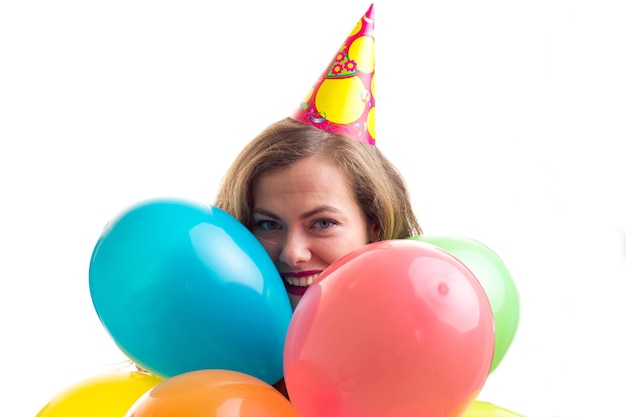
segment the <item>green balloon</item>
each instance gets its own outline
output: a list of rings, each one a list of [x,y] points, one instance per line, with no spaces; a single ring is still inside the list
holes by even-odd
[[[518,327],[520,306],[518,291],[509,271],[500,257],[492,250],[483,244],[473,239],[464,237],[417,235],[408,239],[428,243],[438,247],[459,259],[475,276],[483,288],[489,300],[494,317],[495,333],[495,342],[494,355],[489,373],[493,372],[500,363],[512,343]]]

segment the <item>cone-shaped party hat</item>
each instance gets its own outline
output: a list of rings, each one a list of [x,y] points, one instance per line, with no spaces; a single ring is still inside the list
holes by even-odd
[[[375,145],[375,106],[374,89],[375,77],[374,44],[374,9],[372,4],[355,26],[337,52],[325,71],[317,81],[291,117],[298,121],[332,133],[343,134],[357,141]]]

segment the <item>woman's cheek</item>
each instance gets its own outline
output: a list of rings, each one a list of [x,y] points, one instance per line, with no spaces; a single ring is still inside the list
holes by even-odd
[[[279,252],[278,254],[278,252],[277,245],[268,243],[266,242],[261,238],[260,239],[257,235],[257,238],[266,251],[275,265],[278,261]]]
[[[358,240],[351,241],[343,242],[338,241],[332,242],[325,242],[325,244],[317,248],[317,252],[320,257],[326,261],[326,263],[330,264],[336,261],[340,258],[357,249],[365,245],[362,241]]]
[[[266,246],[265,248],[274,264],[277,265],[279,261],[279,252],[274,245],[274,247],[268,247]]]

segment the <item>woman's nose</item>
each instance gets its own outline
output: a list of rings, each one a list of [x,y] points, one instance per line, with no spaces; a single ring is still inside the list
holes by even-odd
[[[279,261],[290,266],[294,266],[302,262],[305,262],[311,259],[311,253],[307,238],[295,231],[290,231],[285,237],[279,256]]]

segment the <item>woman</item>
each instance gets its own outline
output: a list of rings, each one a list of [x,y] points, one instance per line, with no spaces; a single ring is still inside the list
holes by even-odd
[[[413,211],[405,184],[399,172],[382,154],[375,145],[374,11],[372,4],[357,23],[320,77],[292,116],[270,125],[242,150],[224,177],[214,205],[231,214],[255,234],[270,255],[282,277],[294,309],[306,289],[330,264],[349,252],[373,241],[405,238],[422,233]]]
[[[324,72],[294,114],[269,126],[248,144],[236,158],[223,179],[214,205],[229,213],[251,230],[268,252],[283,279],[293,310],[307,289],[330,264],[352,251],[374,241],[409,238],[422,232],[412,208],[406,185],[400,173],[375,146],[375,102],[373,5],[369,7],[346,39]],[[284,379],[273,385],[288,398]]]
[[[268,252],[283,279],[293,308],[295,308],[307,288],[326,267],[350,251],[374,241],[405,238],[422,233],[412,208],[406,185],[400,173],[376,147],[345,136],[331,133],[286,117],[269,126],[247,145],[238,156],[224,177],[215,202],[216,206],[231,214],[252,231]]]

